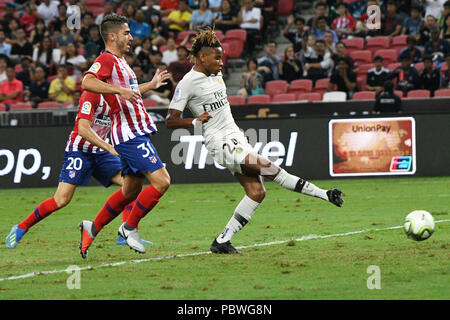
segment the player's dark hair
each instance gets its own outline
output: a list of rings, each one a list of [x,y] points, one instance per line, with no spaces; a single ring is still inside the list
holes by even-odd
[[[214,30],[209,27],[206,29],[201,31],[194,39],[191,50],[190,54],[194,57],[197,57],[200,51],[205,47],[216,48],[221,47],[221,44],[214,31]]]
[[[100,33],[105,43],[106,43],[108,37],[108,33],[126,23],[128,23],[128,19],[124,16],[113,13],[104,16],[100,25]]]

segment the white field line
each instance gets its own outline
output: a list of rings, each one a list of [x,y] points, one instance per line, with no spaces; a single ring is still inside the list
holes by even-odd
[[[393,226],[393,227],[366,229],[356,231],[326,235],[313,235],[315,234],[308,235],[295,239],[276,241],[236,247],[238,249],[242,249],[275,245],[287,243],[293,241],[297,242],[318,239],[323,239],[336,237],[340,237],[370,232],[391,230],[403,228],[403,226]],[[101,264],[96,266],[87,266],[78,268],[80,271],[119,266],[129,264],[172,259],[177,258],[189,257],[212,254],[209,250],[208,252],[198,252],[168,256],[164,256],[149,258]],[[0,278],[0,282],[4,281],[24,279],[41,275],[48,275],[66,272],[66,269],[60,270],[38,271],[16,276],[12,276],[5,278]],[[450,222],[450,218],[445,220],[438,220],[434,223]]]

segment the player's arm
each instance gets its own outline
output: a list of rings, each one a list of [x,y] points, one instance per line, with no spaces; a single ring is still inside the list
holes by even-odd
[[[82,81],[82,89],[90,92],[102,94],[119,94],[123,98],[132,102],[137,102],[140,96],[138,92],[134,91],[131,89],[113,85],[107,83],[100,80],[94,75],[88,72],[84,77]]]
[[[143,95],[149,91],[152,90],[156,89],[162,86],[167,84],[166,80],[170,78],[170,74],[165,70],[166,71],[161,71],[157,69],[151,81],[145,83],[139,84],[139,90],[141,94],[142,95]]]
[[[213,117],[207,112],[202,113],[198,118],[190,118],[184,119],[180,116],[182,116],[182,111],[174,109],[169,109],[168,114],[165,121],[166,126],[168,129],[187,128],[191,128],[200,125],[200,124],[208,121],[208,120]]]
[[[100,148],[107,151],[113,155],[118,156],[120,156],[119,155],[112,145],[108,143],[99,137],[95,131],[94,130],[93,131],[91,126],[92,122],[86,119],[84,119],[80,118],[78,122],[78,132],[80,136],[87,140],[87,141]]]

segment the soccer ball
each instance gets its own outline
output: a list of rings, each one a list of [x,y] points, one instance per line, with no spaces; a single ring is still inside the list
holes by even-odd
[[[432,215],[428,212],[424,210],[415,210],[408,214],[405,219],[404,226],[404,230],[408,237],[408,238],[412,239],[416,241],[422,241],[427,239],[433,234],[434,230],[434,219]]]

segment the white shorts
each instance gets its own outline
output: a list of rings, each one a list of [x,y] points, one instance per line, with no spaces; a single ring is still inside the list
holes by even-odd
[[[211,156],[219,165],[225,167],[233,173],[237,173],[242,174],[242,170],[241,165],[249,153],[254,151],[242,131],[236,131],[221,137],[216,137],[210,141],[208,141],[205,145]]]

